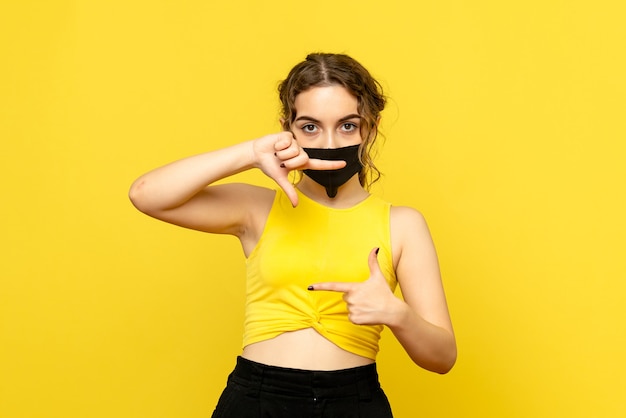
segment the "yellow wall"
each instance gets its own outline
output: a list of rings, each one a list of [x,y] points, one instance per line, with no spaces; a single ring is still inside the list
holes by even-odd
[[[2,249],[0,255],[0,416],[4,418],[208,417],[239,351],[243,302],[243,259],[235,239],[179,229],[147,218],[133,209],[125,195],[132,180],[145,171],[170,160],[259,136],[278,129],[275,83],[309,51],[347,52],[363,62],[379,78],[392,98],[383,126],[388,138],[379,163],[386,177],[375,191],[394,203],[415,206],[425,213],[436,241],[459,343],[459,361],[446,377],[427,373],[414,366],[386,330],[379,364],[381,377],[398,417],[625,417],[626,335],[624,297],[626,290],[626,145],[625,8],[621,0],[572,1],[308,1],[47,1],[4,1],[0,7],[0,220]],[[258,172],[239,179],[264,183]]]

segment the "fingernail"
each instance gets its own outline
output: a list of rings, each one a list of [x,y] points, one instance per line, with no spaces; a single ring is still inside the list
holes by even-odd
[[[379,252],[379,250],[381,248],[376,248],[375,253],[377,256]]]
[[[285,168],[285,164],[283,163],[281,163],[280,166],[281,168]]]
[[[311,285],[307,287],[307,290],[311,291],[314,290],[314,287]]]

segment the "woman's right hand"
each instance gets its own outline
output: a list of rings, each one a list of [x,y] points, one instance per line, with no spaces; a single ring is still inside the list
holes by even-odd
[[[303,169],[329,170],[344,167],[345,161],[330,161],[310,159],[290,132],[280,132],[224,148],[181,159],[150,171],[136,179],[129,192],[130,199],[139,210],[151,216],[176,225],[212,233],[227,233],[237,235],[248,229],[249,213],[258,207],[260,196],[255,191],[268,189],[238,183],[214,186],[214,182],[252,168],[259,168],[284,190],[294,207],[298,204],[298,196],[294,186],[288,179],[290,170]]]
[[[279,133],[267,135],[254,141],[253,146],[254,158],[257,168],[261,169],[263,173],[274,180],[285,192],[294,207],[298,205],[298,197],[294,186],[289,179],[289,172],[293,170],[302,170],[306,169],[321,170],[330,170],[339,169],[345,166],[346,162],[341,160],[337,161],[313,159],[309,158],[308,155],[299,144],[291,132],[285,131]]]

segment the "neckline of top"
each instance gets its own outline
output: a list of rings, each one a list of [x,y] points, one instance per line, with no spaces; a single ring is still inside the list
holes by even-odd
[[[308,201],[315,205],[331,210],[336,211],[349,211],[357,208],[363,205],[371,199],[373,195],[368,193],[365,198],[361,200],[353,205],[348,207],[339,207],[329,206],[323,203],[317,201],[313,199],[296,187],[297,195],[298,193],[299,198],[303,198]]]

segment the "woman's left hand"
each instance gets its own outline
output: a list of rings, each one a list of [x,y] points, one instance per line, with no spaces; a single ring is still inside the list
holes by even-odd
[[[403,302],[393,294],[379,266],[377,258],[378,247],[370,252],[368,260],[370,276],[365,282],[324,282],[311,285],[308,289],[312,291],[331,291],[343,293],[343,298],[347,305],[350,321],[358,325],[388,325],[392,319],[401,309]]]

